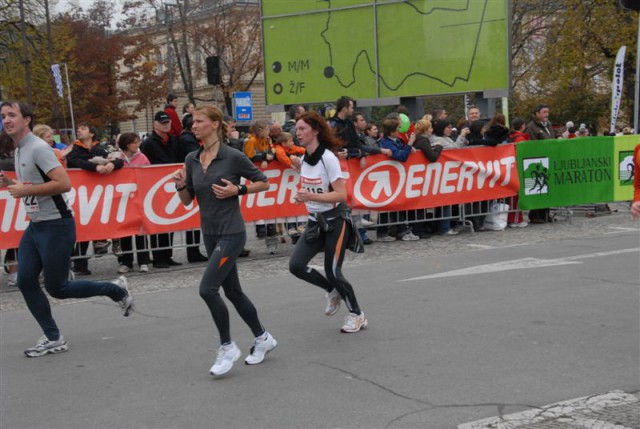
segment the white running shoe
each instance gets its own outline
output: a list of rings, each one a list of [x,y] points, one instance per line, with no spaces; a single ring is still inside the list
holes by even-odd
[[[376,241],[381,242],[392,242],[396,241],[396,238],[388,235],[379,235],[376,240]]]
[[[146,264],[142,264],[141,266],[140,264],[139,270],[140,272],[145,273],[149,271],[149,266]]]
[[[355,222],[357,228],[367,228],[376,225],[376,223],[369,220],[363,217],[361,217]]]
[[[121,276],[111,282],[115,284],[125,290],[127,294],[122,300],[118,302],[123,312],[124,317],[128,317],[132,313],[134,308],[134,304],[133,299],[128,287],[128,282],[125,276]]]
[[[120,274],[125,274],[129,272],[130,270],[130,269],[127,265],[121,264],[117,272]]]
[[[420,237],[415,235],[411,232],[410,231],[401,236],[401,240],[404,241],[416,241],[420,239]]]
[[[249,365],[253,365],[262,363],[267,353],[273,350],[277,346],[277,342],[274,337],[267,332],[265,332],[266,338],[262,339],[256,338],[250,350],[250,354],[245,358],[245,364]]]
[[[331,316],[335,315],[338,311],[341,305],[341,301],[342,299],[335,287],[330,293],[325,294],[327,300],[327,304],[324,312],[326,316]]]
[[[36,346],[26,349],[23,353],[28,357],[39,357],[48,354],[54,354],[64,352],[68,350],[68,346],[63,336],[61,334],[59,340],[55,341],[50,341],[47,337],[43,335],[37,342]]]
[[[524,221],[517,223],[512,223],[508,225],[509,227],[514,228],[524,228],[528,226],[528,222]]]
[[[443,234],[446,235],[456,235],[459,233],[453,229],[449,229],[446,233]]]
[[[7,282],[8,286],[17,286],[17,277],[18,273],[16,272],[12,273],[9,273],[8,275]]]
[[[359,331],[367,326],[368,322],[363,312],[359,315],[353,313],[349,313],[349,315],[345,318],[345,322],[341,329],[341,332],[346,333],[354,333]]]
[[[214,363],[210,370],[210,373],[215,376],[223,375],[230,371],[234,363],[241,357],[241,351],[233,341],[229,344],[220,346]]]

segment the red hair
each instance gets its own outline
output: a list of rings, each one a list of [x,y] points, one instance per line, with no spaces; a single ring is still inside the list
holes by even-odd
[[[325,120],[320,114],[315,111],[308,111],[301,114],[298,120],[302,120],[314,130],[318,132],[317,139],[320,145],[334,152],[338,152],[343,146]]]

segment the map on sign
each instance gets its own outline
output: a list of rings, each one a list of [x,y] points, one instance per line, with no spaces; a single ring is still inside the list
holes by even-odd
[[[440,94],[465,93],[507,89],[509,85],[508,0],[262,0],[262,14],[267,104],[287,104],[332,101],[345,94],[360,100]]]

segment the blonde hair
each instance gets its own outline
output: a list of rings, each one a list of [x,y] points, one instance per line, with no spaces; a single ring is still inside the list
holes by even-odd
[[[226,141],[228,137],[228,124],[224,120],[224,116],[221,110],[217,107],[209,104],[194,108],[194,113],[202,113],[207,117],[213,122],[219,122],[220,126],[218,130],[218,136],[221,141]]]
[[[255,135],[256,137],[260,137],[259,135],[260,131],[270,128],[267,122],[263,120],[256,120],[250,125],[249,129],[249,133]]]
[[[47,125],[43,124],[38,124],[34,126],[33,130],[33,134],[42,139],[45,134],[49,132],[53,133],[53,129]]]
[[[289,141],[293,141],[293,137],[291,133],[286,132],[282,132],[277,138],[275,143],[277,144],[281,144],[285,143]]]
[[[421,119],[415,123],[415,130],[416,134],[424,134],[428,132],[432,127],[432,124],[430,120],[425,119]]]

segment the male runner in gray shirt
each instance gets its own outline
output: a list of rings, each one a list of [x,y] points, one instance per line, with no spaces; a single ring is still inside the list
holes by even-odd
[[[38,281],[39,272],[44,270],[45,287],[51,296],[58,299],[106,296],[119,303],[126,317],[133,311],[133,301],[124,276],[112,282],[68,281],[71,254],[76,240],[75,224],[72,211],[65,195],[71,188],[70,179],[48,144],[31,133],[33,126],[33,114],[28,106],[19,102],[5,102],[0,105],[0,114],[5,130],[16,146],[15,162],[17,182],[0,173],[0,188],[8,187],[8,192],[12,197],[22,199],[30,222],[20,241],[18,256],[18,286],[29,309],[44,333],[35,346],[23,351],[27,357],[36,357],[68,350],[68,346],[52,316],[50,304]]]

